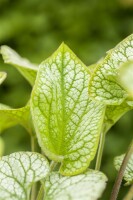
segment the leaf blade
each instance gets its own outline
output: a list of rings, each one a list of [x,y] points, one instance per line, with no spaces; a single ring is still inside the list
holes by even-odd
[[[130,158],[126,167],[126,169],[124,173],[124,178],[127,183],[126,184],[128,185],[133,184],[133,153]],[[119,170],[125,155],[124,153],[123,155],[115,157],[114,161],[114,165],[117,171]]]
[[[124,63],[128,61],[133,60],[133,34],[132,34],[124,40],[113,49],[112,49],[101,63],[97,65],[97,67],[94,73],[91,78],[89,85],[90,96],[95,99],[104,101],[107,104],[114,105],[118,105],[122,103],[128,96],[127,92],[123,89],[123,88],[117,81],[118,70],[120,66]]]
[[[49,165],[47,160],[41,154],[29,152],[17,152],[19,153],[14,153],[8,156],[4,156],[0,161],[0,194],[1,200],[11,200],[9,199],[16,200],[29,200],[29,196],[31,187],[32,184],[44,178],[48,175],[49,171]]]
[[[9,47],[5,45],[1,46],[0,54],[1,52],[3,59],[5,63],[13,65],[26,79],[31,85],[35,85],[34,84],[35,81],[38,68],[37,66],[31,63],[26,59],[19,56],[14,50]]]
[[[19,124],[25,127],[28,132],[31,133],[32,128],[32,124],[30,114],[30,109],[29,105],[27,105],[24,107],[16,109],[14,109],[6,105],[2,104],[0,104],[0,133],[4,131],[6,129],[16,125]]]
[[[106,176],[102,173],[97,171],[91,170],[90,170],[86,172],[86,173],[71,177],[64,177],[58,173],[54,172],[50,175],[50,176],[46,181],[44,185],[46,191],[45,198],[47,200],[63,200],[61,199],[70,200],[81,200],[79,199],[86,200],[96,200],[100,198],[105,188],[107,180]]]
[[[31,111],[33,120],[40,146],[49,158],[56,161],[62,162],[62,165],[60,169],[61,173],[66,175],[77,174],[81,172],[87,168],[91,160],[94,158],[98,144],[99,138],[105,110],[105,106],[101,103],[90,100],[88,94],[88,89],[89,75],[86,67],[74,54],[66,45],[62,44],[56,52],[50,58],[40,65],[35,85],[33,89],[31,100]]]

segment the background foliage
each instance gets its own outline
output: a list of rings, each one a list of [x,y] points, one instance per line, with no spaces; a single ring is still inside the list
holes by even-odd
[[[63,40],[77,55],[87,66],[95,62],[103,56],[105,56],[105,52],[110,49],[127,36],[133,32],[133,0],[113,0],[109,1],[105,0],[55,0],[25,0],[21,1],[15,0],[0,0],[0,45],[5,44],[10,46],[14,49],[21,55],[28,58],[35,63],[39,63],[50,55],[55,51]],[[133,116],[132,112],[129,112],[115,125],[107,135],[102,166],[101,170],[109,177],[109,181],[107,189],[102,199],[108,199],[109,197],[116,174],[113,164],[113,158],[125,152],[132,137],[133,126],[132,122]],[[0,59],[0,70],[4,70],[8,73],[8,77],[4,84],[0,88],[0,102],[15,107],[20,107],[25,105],[30,95],[31,89],[29,85],[19,73],[15,69],[8,65],[4,65],[1,56]],[[6,155],[13,152],[21,150],[30,150],[30,138],[23,128],[17,126],[5,131],[2,136],[6,145],[5,154]],[[124,187],[122,189],[121,196],[128,189]]]

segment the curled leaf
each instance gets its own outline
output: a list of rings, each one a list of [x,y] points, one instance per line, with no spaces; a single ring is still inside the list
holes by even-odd
[[[31,85],[33,85],[35,81],[38,68],[37,66],[31,63],[26,59],[19,56],[14,50],[7,46],[3,45],[2,47],[1,45],[1,49],[0,53],[1,53],[5,63],[13,65],[26,79]]]

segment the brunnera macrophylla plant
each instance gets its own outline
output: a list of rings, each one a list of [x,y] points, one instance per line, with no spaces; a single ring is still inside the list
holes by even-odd
[[[0,52],[2,55],[4,62],[13,66],[21,73],[33,88],[30,99],[24,107],[16,109],[6,105],[0,104],[0,133],[14,125],[19,124],[23,126],[31,136],[32,146],[32,152],[17,152],[0,158],[0,200],[63,200],[96,200],[100,198],[106,186],[107,180],[106,175],[100,172],[100,168],[105,137],[108,130],[117,122],[120,117],[133,108],[132,86],[126,87],[133,84],[131,79],[130,84],[126,82],[125,73],[122,73],[122,68],[130,69],[133,65],[133,36],[132,34],[113,49],[108,52],[106,57],[102,59],[97,63],[89,67],[85,66],[69,48],[63,42],[53,55],[44,61],[38,66],[29,62],[27,59],[22,58],[13,50],[10,47],[2,46]],[[132,156],[127,165],[124,177],[127,182],[133,184],[133,173],[129,172],[129,168],[133,172]],[[115,158],[115,164],[117,171],[121,167],[123,156]],[[43,154],[35,152],[36,137]],[[6,74],[5,72],[0,72],[0,85],[5,80]],[[91,162],[96,156],[96,165],[94,170],[89,168]],[[36,183],[40,180],[40,184]],[[127,72],[127,77],[130,72]]]

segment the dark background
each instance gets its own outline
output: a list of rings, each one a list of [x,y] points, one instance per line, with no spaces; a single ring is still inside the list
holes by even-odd
[[[17,51],[19,54],[35,63],[39,63],[52,54],[58,47],[63,40],[77,55],[87,66],[95,62],[105,55],[106,51],[114,47],[119,42],[127,36],[133,33],[133,0],[54,0],[0,0],[0,45],[4,44],[8,45]],[[132,137],[133,124],[132,123],[133,116],[132,112],[129,112],[116,124],[106,136],[106,140],[102,164],[101,170],[108,176],[109,180],[108,185],[103,197],[100,199],[104,200],[108,200],[116,174],[113,164],[113,158],[125,152],[129,144]],[[24,78],[13,68],[7,65],[4,65],[1,56],[0,59],[0,70],[4,70],[8,73],[8,77],[0,88],[0,102],[15,107],[20,107],[25,105],[30,95],[31,88]],[[15,151],[30,150],[30,138],[26,131],[21,126],[17,126],[5,131],[2,135],[6,145],[5,154],[6,155]],[[128,188],[126,187],[122,187],[118,200],[121,200]]]

